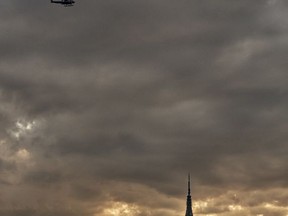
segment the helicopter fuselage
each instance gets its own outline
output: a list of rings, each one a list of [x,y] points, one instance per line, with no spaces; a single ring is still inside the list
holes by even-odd
[[[60,4],[64,5],[65,6],[73,6],[75,2],[74,0],[51,0],[51,3]]]

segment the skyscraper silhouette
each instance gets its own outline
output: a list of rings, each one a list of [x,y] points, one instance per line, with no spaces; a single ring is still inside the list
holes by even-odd
[[[191,193],[190,184],[190,173],[188,176],[188,191],[187,198],[186,207],[187,205],[186,209],[186,213],[185,216],[193,216],[192,205]]]

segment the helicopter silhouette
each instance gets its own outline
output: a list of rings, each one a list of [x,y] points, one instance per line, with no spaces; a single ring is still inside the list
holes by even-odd
[[[60,4],[66,7],[69,6],[73,6],[75,2],[74,0],[51,0],[51,3]]]

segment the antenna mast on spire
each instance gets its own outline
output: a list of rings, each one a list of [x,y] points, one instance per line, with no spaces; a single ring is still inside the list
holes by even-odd
[[[190,195],[191,194],[190,181],[190,172],[188,175],[188,194]]]

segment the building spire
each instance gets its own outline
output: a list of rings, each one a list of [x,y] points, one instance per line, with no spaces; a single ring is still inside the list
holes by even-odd
[[[190,184],[190,172],[188,175],[188,192],[187,197],[186,208],[186,212],[185,216],[193,216],[192,205],[191,191]]]

